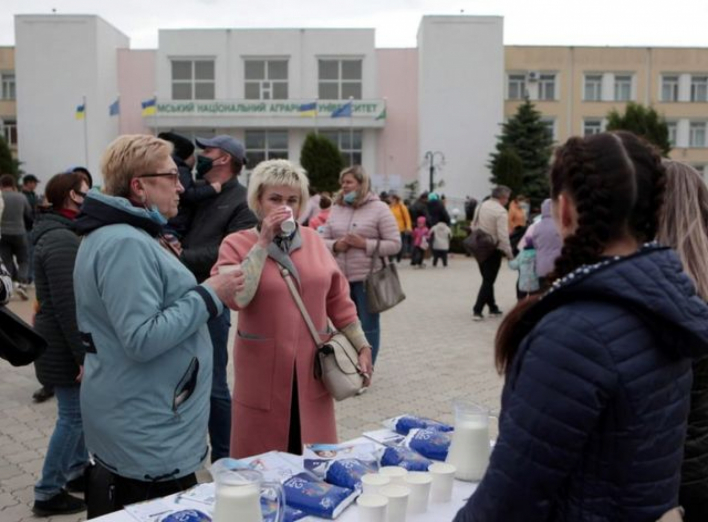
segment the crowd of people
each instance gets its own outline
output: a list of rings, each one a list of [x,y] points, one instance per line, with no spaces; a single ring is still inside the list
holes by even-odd
[[[89,518],[113,512],[128,504],[180,491],[194,485],[205,458],[243,457],[274,450],[300,454],[304,444],[337,442],[334,401],[314,372],[317,346],[284,279],[291,278],[323,342],[336,330],[344,334],[356,350],[365,390],[371,385],[381,345],[381,316],[368,310],[365,277],[388,262],[410,256],[412,266],[423,268],[428,250],[436,264],[447,266],[453,225],[442,195],[425,192],[407,206],[397,194],[374,194],[368,174],[358,165],[342,170],[338,194],[318,192],[300,167],[286,160],[271,160],[255,165],[247,188],[237,180],[248,161],[242,142],[225,135],[192,141],[173,133],[119,136],[102,155],[102,190],[93,189],[90,173],[72,168],[49,179],[41,202],[34,193],[37,180],[26,177],[22,195],[11,176],[0,176],[3,198],[0,277],[0,303],[36,284],[35,328],[49,341],[47,351],[34,363],[39,381],[57,397],[58,416],[35,493],[34,513],[44,516],[88,510]],[[471,318],[503,317],[495,341],[496,367],[505,380],[498,436],[485,477],[456,518],[456,522],[496,520],[596,520],[655,521],[681,504],[687,521],[708,520],[708,188],[695,170],[679,162],[662,160],[652,147],[631,133],[615,132],[570,139],[556,150],[550,174],[550,197],[540,203],[540,213],[532,220],[530,200],[500,185],[482,203],[469,198],[464,209],[471,230],[483,233],[494,244],[490,255],[476,259],[482,280]],[[496,303],[494,285],[504,257],[518,274],[516,307],[505,315]],[[234,351],[235,388],[232,395],[227,384],[228,340],[232,310],[239,312]],[[85,500],[70,493],[85,490]]]

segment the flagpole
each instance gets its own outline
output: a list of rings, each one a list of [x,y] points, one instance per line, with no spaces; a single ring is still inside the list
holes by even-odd
[[[318,122],[319,102],[319,98],[316,98],[315,101],[314,125],[315,136],[316,135],[318,135]]]
[[[84,109],[84,115],[83,119],[84,125],[83,124],[84,130],[84,136],[85,168],[90,169],[89,164],[89,152],[88,137],[87,112],[86,97],[84,94],[82,97],[82,102]]]
[[[118,94],[116,99],[117,101],[118,115],[117,113],[118,119],[118,135],[122,135],[122,113],[120,105],[120,94]]]
[[[154,118],[155,130],[154,132],[156,137],[159,133],[159,122],[157,106],[157,93],[154,93],[155,109]]]
[[[349,96],[350,112],[349,110],[350,121],[350,166],[354,165],[353,164],[353,151],[354,147],[353,140],[353,96]]]

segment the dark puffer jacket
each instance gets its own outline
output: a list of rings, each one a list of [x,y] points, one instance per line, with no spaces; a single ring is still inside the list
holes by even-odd
[[[629,257],[609,260],[571,275],[524,315],[520,347],[507,376],[502,399],[500,434],[487,473],[466,506],[458,514],[455,522],[490,521],[591,521],[654,522],[666,511],[677,506],[692,377],[691,359],[708,353],[708,306],[698,297],[674,252],[652,245]]]
[[[85,354],[77,326],[73,281],[73,271],[80,240],[74,230],[72,221],[58,214],[47,213],[40,216],[33,229],[34,259],[36,292],[39,305],[35,320],[36,330],[49,342],[46,352],[34,362],[38,380],[44,385],[69,386],[78,384],[76,380]]]

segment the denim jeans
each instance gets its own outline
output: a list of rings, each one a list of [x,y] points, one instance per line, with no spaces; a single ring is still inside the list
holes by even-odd
[[[210,403],[209,434],[211,445],[211,460],[213,461],[229,456],[231,429],[231,396],[228,385],[227,378],[228,350],[228,337],[231,323],[230,316],[230,309],[225,307],[221,315],[208,321],[208,327],[213,346],[213,363],[212,386]]]
[[[84,439],[80,406],[80,386],[55,386],[54,390],[58,408],[58,418],[50,440],[43,466],[41,478],[34,487],[35,499],[41,501],[47,500],[58,494],[68,481],[75,479],[82,475],[88,462],[88,454],[85,446]]]
[[[379,351],[380,341],[380,313],[369,313],[368,308],[366,294],[364,286],[364,282],[350,282],[350,297],[356,306],[358,317],[361,322],[364,332],[368,341],[372,347],[372,358],[374,365]]]

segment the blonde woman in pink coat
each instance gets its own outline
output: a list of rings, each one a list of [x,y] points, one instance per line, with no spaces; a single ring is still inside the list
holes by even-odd
[[[296,221],[308,198],[308,180],[304,171],[284,159],[261,162],[253,171],[248,190],[248,204],[259,220],[258,227],[228,235],[221,245],[218,260],[211,273],[232,265],[240,265],[246,279],[245,288],[225,304],[239,312],[234,357],[235,378],[231,442],[231,456],[240,458],[274,450],[300,454],[305,443],[337,443],[335,416],[333,400],[321,382],[314,378],[316,345],[279,270],[284,266],[291,273],[308,311],[323,340],[329,336],[328,320],[348,337],[359,352],[359,365],[365,377],[365,387],[370,384],[373,369],[370,346],[358,320],[355,306],[349,296],[349,285],[316,230],[300,226],[290,235],[283,235],[281,224],[293,216]]]
[[[369,273],[373,260],[375,271],[382,268],[381,258],[396,255],[401,247],[401,239],[397,223],[388,205],[380,200],[370,189],[370,178],[361,166],[356,165],[342,171],[340,175],[341,191],[336,200],[327,222],[322,229],[322,235],[328,247],[334,254],[338,264],[350,284],[350,294],[357,307],[357,312],[367,338],[372,347],[374,364],[378,354],[380,342],[380,314],[368,312],[364,281]],[[379,249],[376,258],[373,257],[378,243]]]

